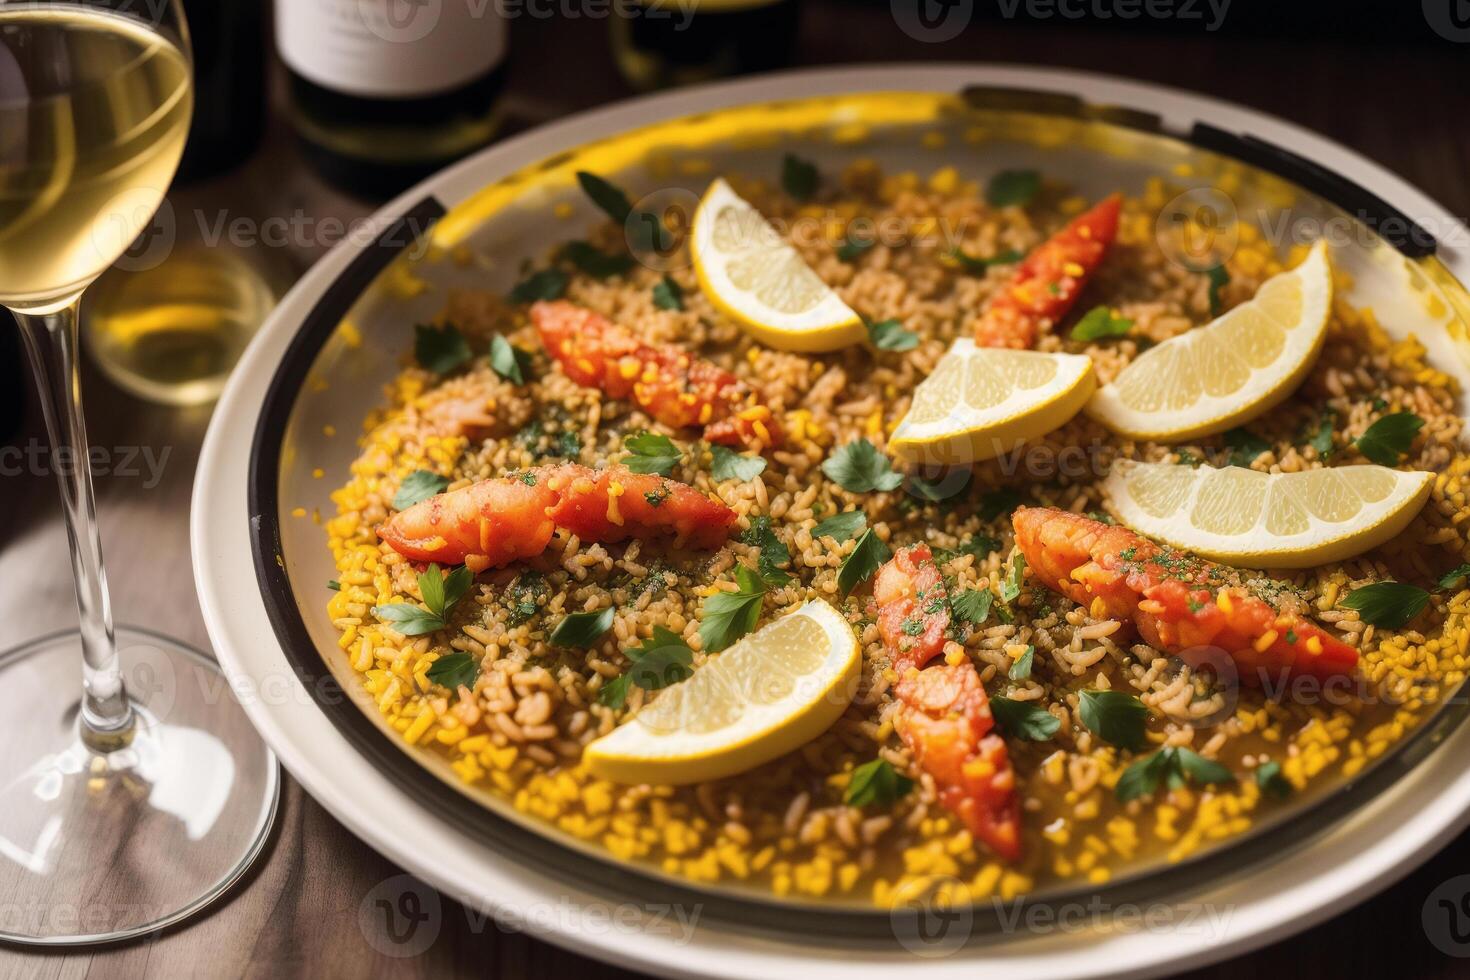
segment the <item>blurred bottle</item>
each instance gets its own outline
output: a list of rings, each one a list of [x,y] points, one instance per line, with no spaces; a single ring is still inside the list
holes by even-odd
[[[773,70],[789,64],[799,22],[799,0],[636,0],[628,16],[618,16],[616,4],[611,22],[613,52],[621,72],[633,87],[643,90],[701,82],[743,73]]]
[[[261,0],[186,0],[183,4],[194,48],[195,103],[188,139],[177,177],[180,182],[206,178],[233,169],[252,154],[262,139],[265,101],[265,50],[263,5]]]
[[[332,184],[369,199],[390,196],[490,141],[499,126],[498,100],[503,83],[507,28],[497,3],[427,2],[411,0],[275,0],[276,42],[289,74],[292,120],[310,161]]]

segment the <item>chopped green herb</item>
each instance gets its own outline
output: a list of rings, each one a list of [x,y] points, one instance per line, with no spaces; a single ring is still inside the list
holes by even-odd
[[[733,480],[744,482],[753,481],[763,473],[767,465],[766,461],[763,457],[742,455],[722,445],[711,445],[712,458],[711,475],[718,482]]]
[[[836,257],[843,262],[852,263],[863,253],[872,248],[877,243],[871,239],[858,239],[849,235],[835,250]]]
[[[853,510],[834,515],[821,521],[812,528],[811,534],[814,539],[829,537],[835,540],[839,544],[856,537],[866,529],[866,513],[860,510]]]
[[[1367,459],[1384,466],[1393,467],[1399,464],[1403,455],[1408,452],[1415,437],[1425,423],[1424,419],[1412,412],[1400,412],[1380,417],[1356,441],[1355,446]]]
[[[1231,280],[1228,270],[1221,264],[1205,271],[1209,283],[1208,292],[1209,311],[1212,318],[1220,316],[1223,306],[1221,291]]]
[[[416,636],[434,632],[445,627],[453,609],[473,583],[474,575],[468,568],[461,566],[446,576],[436,564],[431,564],[426,571],[418,575],[418,583],[425,608],[408,603],[397,603],[375,607],[373,611],[380,621],[390,624],[395,631],[405,636]]]
[[[1143,744],[1149,710],[1138,698],[1121,692],[1087,689],[1079,693],[1079,712],[1082,722],[1091,732],[1109,743],[1122,748],[1135,750]]]
[[[1363,622],[1389,629],[1401,628],[1423,611],[1429,600],[1429,593],[1424,589],[1404,583],[1389,581],[1378,583],[1354,590],[1341,600],[1341,605],[1349,609],[1357,610]]]
[[[743,565],[737,565],[735,574],[738,590],[734,593],[721,591],[709,596],[705,601],[698,630],[705,651],[711,653],[724,650],[752,630],[758,621],[768,586],[757,572]]]
[[[907,487],[916,497],[929,502],[940,503],[953,498],[967,490],[972,478],[972,470],[967,467],[945,473],[932,480],[916,474],[909,474]]]
[[[838,575],[838,584],[842,595],[847,596],[855,588],[870,577],[880,566],[891,558],[891,552],[888,545],[879,538],[873,529],[869,528],[859,538],[852,552],[842,561]]]
[[[888,458],[878,451],[872,443],[863,437],[841,447],[821,465],[824,474],[849,492],[858,493],[893,490],[902,483],[902,475],[894,471]]]
[[[602,705],[617,710],[625,707],[630,678],[628,674],[622,674],[604,683],[599,689],[597,695],[597,702]]]
[[[1008,604],[1012,602],[1020,595],[1026,567],[1026,560],[1023,554],[1018,551],[1013,557],[1009,572],[1001,587],[1001,599]]]
[[[635,249],[645,251],[653,249],[662,250],[669,247],[669,233],[658,216],[649,212],[635,212],[626,193],[601,177],[586,171],[578,171],[577,178],[580,186],[590,199],[614,221],[624,226],[630,245]]]
[[[512,288],[509,297],[512,302],[522,304],[559,299],[564,295],[569,279],[565,272],[556,268],[547,268],[532,273]]]
[[[1153,794],[1162,783],[1176,789],[1187,781],[1200,785],[1213,785],[1232,782],[1235,778],[1228,768],[1215,761],[1206,758],[1183,746],[1164,748],[1130,765],[1120,777],[1115,789],[1115,796],[1121,803]]]
[[[1022,654],[1012,665],[1008,672],[1008,679],[1015,681],[1023,681],[1030,678],[1034,663],[1035,649],[1033,645],[1028,645]]]
[[[995,720],[1006,735],[1028,741],[1046,741],[1053,737],[1060,728],[1060,720],[1049,712],[1033,703],[997,696],[989,700]]]
[[[1091,519],[1107,525],[1113,525],[1116,523],[1111,515],[1103,511],[1097,510],[1092,510],[1087,512],[1087,516]]]
[[[1173,763],[1172,757],[1165,749],[1135,761],[1121,774],[1115,786],[1115,796],[1118,801],[1125,803],[1154,793],[1172,767]]]
[[[854,769],[846,790],[844,801],[848,806],[864,807],[869,805],[890,806],[912,790],[914,781],[897,772],[889,762],[883,759],[876,759]]]
[[[989,204],[996,207],[1002,207],[1015,205],[1026,206],[1040,193],[1041,179],[1038,170],[1026,170],[1004,170],[994,175],[987,184],[986,197]]]
[[[1291,795],[1294,789],[1292,785],[1282,772],[1280,763],[1275,761],[1269,761],[1257,767],[1255,771],[1255,781],[1262,791],[1279,799],[1283,799]]]
[[[334,591],[341,591],[341,585],[338,580],[328,580],[327,585],[328,589]]]
[[[493,370],[501,377],[517,385],[524,384],[529,368],[530,354],[515,347],[502,335],[497,334],[492,338],[490,352],[490,363]]]
[[[1272,444],[1243,428],[1237,427],[1224,433],[1223,441],[1230,450],[1229,465],[1249,468],[1256,458],[1272,449]]]
[[[979,275],[984,275],[989,268],[996,265],[1006,265],[1018,262],[1024,257],[1023,253],[1013,250],[1008,250],[987,258],[979,258],[970,256],[961,249],[957,247],[950,250],[949,256],[968,273]]]
[[[472,688],[480,672],[480,664],[477,658],[466,652],[453,652],[437,658],[426,671],[426,675],[430,681],[457,693],[460,687]]]
[[[581,240],[568,242],[561,248],[558,254],[560,258],[569,261],[580,271],[594,278],[601,280],[627,273],[636,264],[631,256],[603,252],[587,242]]]
[[[653,304],[661,310],[680,311],[684,309],[682,288],[672,277],[666,274],[653,288],[652,293]]]
[[[781,179],[782,186],[787,194],[798,201],[808,201],[816,191],[819,180],[817,167],[809,161],[788,153],[783,156]]]
[[[454,325],[446,325],[440,328],[418,324],[415,328],[415,359],[421,367],[437,375],[446,374],[467,363],[473,356],[467,340]]]
[[[1081,317],[1072,330],[1070,335],[1072,340],[1085,342],[1104,338],[1126,336],[1135,324],[1132,319],[1116,316],[1108,306],[1099,305],[1094,307]]]
[[[1316,450],[1320,458],[1325,459],[1333,453],[1335,447],[1334,442],[1334,428],[1336,413],[1329,407],[1323,411],[1317,428],[1308,441],[1308,445]]]
[[[559,622],[547,639],[552,646],[587,648],[592,646],[612,627],[615,611],[611,606],[601,610],[588,612],[577,612],[568,615]]]
[[[622,462],[630,470],[637,473],[654,473],[667,477],[682,458],[682,453],[670,438],[661,434],[645,431],[625,438],[624,448],[632,454]]]
[[[651,637],[638,646],[624,651],[633,664],[625,674],[633,684],[645,690],[654,691],[682,681],[692,676],[693,653],[681,636],[662,626],[654,626]]]
[[[443,492],[450,485],[451,479],[421,468],[414,471],[404,478],[391,503],[395,510],[402,511],[424,500]]]
[[[994,600],[993,593],[986,589],[965,590],[952,597],[950,602],[951,610],[956,619],[975,625],[983,624],[988,617]]]
[[[775,533],[769,517],[763,515],[751,519],[751,524],[741,537],[743,543],[758,549],[757,567],[760,574],[767,582],[780,585],[790,581],[792,576],[783,568],[791,563],[790,551]]]
[[[876,322],[864,319],[870,341],[876,349],[899,352],[913,350],[921,340],[917,334],[904,328],[900,320],[891,318]]]
[[[1470,575],[1470,562],[1460,565],[1443,575],[1437,582],[1440,589],[1453,589]]]

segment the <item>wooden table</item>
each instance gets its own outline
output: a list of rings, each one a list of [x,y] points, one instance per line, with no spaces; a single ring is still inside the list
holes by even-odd
[[[1290,42],[1203,34],[1083,33],[1065,23],[977,22],[960,38],[945,44],[920,43],[895,30],[886,3],[853,8],[828,0],[808,0],[797,52],[803,65],[859,61],[986,60],[1067,66],[1145,78],[1228,98],[1302,123],[1378,159],[1461,215],[1470,212],[1470,85],[1466,85],[1466,49],[1443,41],[1418,47],[1383,49],[1319,39]],[[288,778],[276,837],[268,855],[233,894],[204,918],[160,937],[114,949],[41,955],[0,950],[0,974],[39,976],[361,976],[377,972],[416,976],[615,976],[623,973],[486,922],[446,900],[438,938],[422,955],[404,959],[385,957],[364,940],[357,916],[370,890],[400,872],[349,834]],[[121,393],[90,369],[85,381],[93,445],[146,448],[164,462],[159,480],[115,473],[97,480],[117,618],[148,625],[207,648],[190,569],[187,517],[193,471],[210,410],[178,411],[147,405]],[[1347,975],[1462,976],[1462,962],[1436,951],[1420,926],[1421,909],[1436,884],[1470,869],[1469,833],[1388,890],[1309,932],[1192,976],[1337,977]],[[55,486],[45,473],[0,480],[0,611],[8,639],[36,635],[76,621]],[[507,104],[514,130],[628,94],[607,56],[605,21],[521,19],[514,24]],[[244,170],[184,196],[257,220],[302,209],[308,216],[354,218],[371,209],[325,189],[301,168],[289,140],[276,122],[261,153]],[[321,243],[297,242],[271,258],[298,272],[320,253]],[[20,441],[43,436],[35,422]]]

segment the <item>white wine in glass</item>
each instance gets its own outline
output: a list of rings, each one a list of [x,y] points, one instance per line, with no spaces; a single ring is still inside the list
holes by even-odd
[[[154,216],[180,160],[191,113],[192,83],[187,30],[176,0],[0,1],[0,303],[13,311],[34,368],[62,498],[80,614],[80,630],[54,633],[0,653],[0,717],[8,719],[0,772],[0,941],[65,945],[113,941],[151,932],[196,912],[224,892],[260,852],[274,816],[278,790],[276,761],[252,729],[212,660],[175,641],[141,630],[114,630],[98,532],[76,358],[78,301],[84,289],[116,259]],[[171,559],[188,568],[188,554]]]

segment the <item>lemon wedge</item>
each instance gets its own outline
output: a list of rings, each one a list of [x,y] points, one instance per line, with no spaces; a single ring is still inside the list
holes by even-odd
[[[1426,503],[1435,474],[1428,472],[1407,472],[1374,465],[1358,465],[1269,474],[1240,467],[1212,468],[1122,461],[1115,463],[1103,485],[1119,518],[1130,528],[1184,550],[1230,564],[1256,568],[1302,568],[1340,561],[1382,544],[1401,532]]]
[[[632,719],[586,747],[582,760],[596,777],[629,784],[682,785],[741,773],[798,748],[826,730],[844,711],[855,693],[861,659],[854,629],[832,605],[818,599],[803,606],[744,638],[704,664],[689,679],[662,691]]]
[[[1087,406],[1088,413],[1120,435],[1136,439],[1178,441],[1224,431],[1261,414],[1282,401],[1303,380],[1321,349],[1331,306],[1332,284],[1325,242],[1319,241],[1302,264],[1270,279],[1261,286],[1255,297],[1202,327],[1157,344],[1124,368],[1112,382],[1099,389]]]
[[[1086,356],[980,347],[965,337],[957,340],[931,373],[915,390],[910,408],[893,433],[888,443],[895,453],[908,461],[936,465],[958,465],[992,458],[1057,429],[1078,413],[1095,390],[1096,382],[1091,360]]]
[[[863,341],[867,331],[860,317],[839,298],[757,210],[737,195],[723,179],[716,179],[707,190],[694,216],[690,240],[692,260],[702,290],[714,306],[762,342],[780,349],[803,352],[831,351]]]

